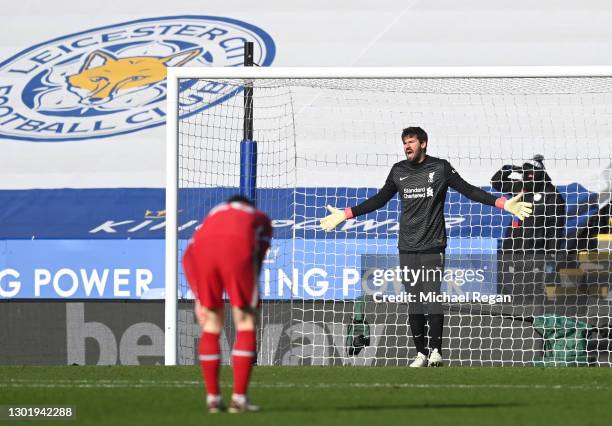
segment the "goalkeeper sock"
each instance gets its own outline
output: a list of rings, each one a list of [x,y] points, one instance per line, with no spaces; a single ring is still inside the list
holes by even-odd
[[[441,354],[442,339],[444,318],[444,314],[429,314],[427,317],[429,328],[430,339],[429,340],[429,346],[431,350],[436,349]]]
[[[200,339],[199,346],[199,360],[208,396],[216,396],[220,394],[219,387],[220,352],[219,335],[217,333],[203,332]]]
[[[417,352],[427,355],[425,348],[425,314],[409,314],[408,318],[414,342]]]
[[[236,395],[246,395],[251,372],[256,353],[256,337],[255,330],[244,330],[237,331],[235,344],[232,353],[232,360],[234,379],[234,386],[233,393]]]

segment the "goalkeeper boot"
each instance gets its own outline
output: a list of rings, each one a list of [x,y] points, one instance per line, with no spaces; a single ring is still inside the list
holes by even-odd
[[[428,366],[431,367],[442,367],[443,365],[443,361],[442,357],[439,352],[438,349],[433,349],[433,350],[430,355],[428,362]]]
[[[259,412],[260,408],[259,406],[251,404],[248,399],[245,395],[233,395],[228,410],[229,413],[255,412]]]
[[[220,395],[207,395],[207,404],[208,412],[212,414],[219,413],[223,411],[224,410],[224,406]]]
[[[409,365],[412,368],[428,367],[428,361],[426,355],[420,352],[418,352],[416,357],[414,361]]]

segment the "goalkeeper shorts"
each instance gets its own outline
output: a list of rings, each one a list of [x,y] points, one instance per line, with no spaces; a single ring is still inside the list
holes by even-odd
[[[400,252],[400,265],[401,269],[411,271],[407,274],[408,280],[403,282],[405,288],[412,298],[408,305],[409,314],[443,314],[441,302],[436,301],[436,295],[441,294],[441,285],[444,273],[444,266],[445,256],[443,251],[437,251],[435,252]]]

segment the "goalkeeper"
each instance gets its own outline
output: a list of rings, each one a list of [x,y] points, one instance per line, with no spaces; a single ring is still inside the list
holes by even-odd
[[[473,201],[507,210],[521,221],[532,213],[531,204],[521,201],[522,193],[510,199],[497,198],[462,179],[448,161],[427,155],[428,134],[421,127],[407,127],[401,134],[406,159],[393,165],[382,189],[376,194],[359,205],[342,210],[327,206],[331,214],[321,220],[321,227],[326,231],[331,231],[344,220],[366,214],[384,206],[396,193],[400,193],[401,203],[400,228],[398,242],[401,269],[433,271],[438,272],[421,274],[422,279],[404,283],[415,300],[409,303],[409,322],[417,354],[410,367],[442,366],[442,341],[444,317],[440,303],[426,303],[420,299],[421,294],[432,292],[439,293],[443,274],[446,231],[443,210],[447,189],[451,187]],[[426,350],[425,328],[429,324],[429,351]]]

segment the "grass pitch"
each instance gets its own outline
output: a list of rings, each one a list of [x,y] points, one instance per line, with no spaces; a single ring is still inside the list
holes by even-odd
[[[612,368],[477,368],[453,367],[418,369],[377,367],[256,367],[249,393],[253,402],[262,406],[261,413],[206,415],[199,367],[96,366],[26,367],[0,366],[0,405],[70,405],[76,407],[77,419],[60,423],[91,425],[246,425],[320,425],[335,424],[344,426],[389,424],[464,425],[607,425],[611,419],[612,383]],[[223,393],[227,399],[231,390],[231,370],[224,368],[222,372]],[[7,421],[1,423],[16,424],[21,422]],[[32,425],[32,421],[22,423]]]

